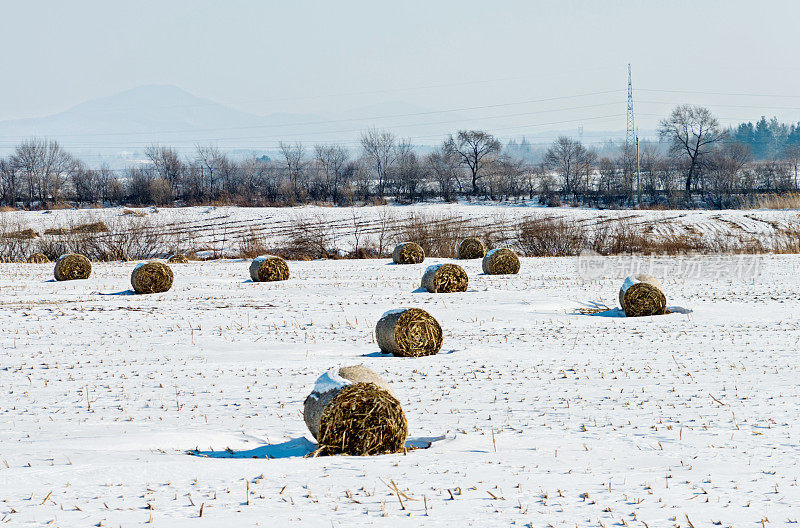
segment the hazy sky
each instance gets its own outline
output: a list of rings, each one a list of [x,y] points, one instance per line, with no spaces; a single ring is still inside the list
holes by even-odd
[[[337,112],[387,101],[401,101],[433,110],[486,105],[507,105],[483,111],[482,115],[530,113],[498,122],[499,128],[529,124],[571,129],[581,122],[588,129],[617,130],[624,128],[626,64],[632,62],[639,126],[650,129],[676,102],[706,103],[725,122],[759,118],[762,113],[793,121],[800,119],[800,59],[797,24],[800,19],[800,2],[794,1],[523,1],[314,1],[68,1],[0,1],[3,82],[0,86],[0,120],[50,114],[84,101],[146,84],[173,84],[191,92],[256,114]],[[509,103],[613,90],[618,92],[571,99],[513,105]]]

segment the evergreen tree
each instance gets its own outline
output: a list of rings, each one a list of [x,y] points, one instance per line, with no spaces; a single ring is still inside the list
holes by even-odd
[[[772,152],[774,145],[774,138],[769,124],[763,115],[756,125],[754,136],[754,143],[752,146],[753,152],[756,158],[762,159],[768,157]]]

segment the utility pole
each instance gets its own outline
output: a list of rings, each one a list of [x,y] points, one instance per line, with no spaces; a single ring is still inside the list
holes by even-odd
[[[640,166],[639,143],[639,139],[637,134],[635,138],[636,152],[636,170],[637,192],[637,207],[641,206],[641,196],[640,173]]]

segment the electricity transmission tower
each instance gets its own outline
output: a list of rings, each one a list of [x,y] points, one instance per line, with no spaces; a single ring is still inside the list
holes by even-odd
[[[636,189],[637,193],[636,202],[638,206],[641,202],[641,191],[639,165],[639,140],[635,130],[633,98],[631,72],[631,67],[629,62],[628,67],[627,111],[627,124],[625,146],[626,156],[631,156],[635,151],[636,159]]]
[[[627,100],[627,125],[625,145],[629,150],[635,146],[636,138],[634,116],[633,96],[631,74],[631,67],[628,63],[628,77]]]

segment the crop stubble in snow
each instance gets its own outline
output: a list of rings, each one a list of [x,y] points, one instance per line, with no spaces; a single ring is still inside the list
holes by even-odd
[[[470,291],[443,296],[415,291],[423,268],[387,266],[387,260],[292,262],[292,278],[282,283],[249,284],[244,261],[190,263],[177,269],[171,291],[153,296],[129,296],[127,280],[135,263],[95,264],[90,280],[52,283],[50,266],[2,265],[0,308],[1,341],[0,520],[14,526],[71,525],[135,526],[148,521],[170,527],[237,523],[241,526],[309,525],[508,526],[608,526],[624,522],[631,526],[707,526],[716,521],[733,526],[781,525],[800,518],[798,475],[798,286],[798,256],[767,256],[761,277],[750,284],[727,279],[663,281],[670,303],[694,309],[693,313],[634,319],[581,315],[577,311],[591,300],[614,305],[620,280],[575,281],[572,259],[523,259],[519,276],[480,276],[480,261],[460,263],[470,275]],[[411,439],[445,436],[428,448],[382,457],[301,458],[306,446],[301,402],[319,374],[335,365],[363,363],[390,379],[408,417]],[[438,318],[445,332],[441,354],[417,359],[381,356],[372,336],[376,320],[394,306],[418,306]]]

